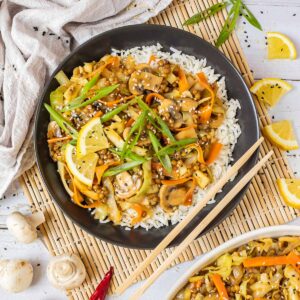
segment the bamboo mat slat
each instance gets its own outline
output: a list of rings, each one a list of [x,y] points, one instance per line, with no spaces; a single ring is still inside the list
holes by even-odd
[[[138,264],[143,261],[149,252],[144,250],[133,250],[115,246],[98,240],[83,231],[67,219],[51,199],[41,178],[38,170],[36,165],[22,176],[21,183],[25,193],[31,205],[32,211],[42,210],[46,217],[46,221],[40,229],[45,244],[52,256],[68,252],[76,253],[81,257],[87,269],[87,279],[81,287],[70,291],[66,293],[69,299],[88,299],[103,275],[112,264],[115,268],[115,275],[113,279],[111,290],[113,292],[135,268]],[[210,250],[231,238],[248,231],[267,226],[286,223],[297,216],[296,211],[285,206],[281,200],[275,185],[275,179],[279,177],[291,177],[292,173],[285,156],[279,149],[275,148],[268,142],[264,142],[260,150],[260,158],[266,154],[269,150],[273,149],[275,153],[271,161],[262,168],[252,181],[249,188],[241,202],[228,218],[212,231],[196,240],[174,261],[173,265],[181,263]],[[211,43],[214,43],[220,31],[227,14],[223,11],[197,25],[182,28],[183,21],[197,12],[206,8],[217,2],[217,0],[175,0],[171,5],[157,16],[151,19],[148,23],[155,24],[161,24],[176,27],[187,30],[203,38]],[[233,33],[229,39],[220,49],[233,63],[241,73],[246,82],[249,86],[253,84],[254,80],[236,35]],[[140,276],[137,280],[142,280],[148,277],[163,261],[173,250],[167,248]],[[261,127],[271,123],[265,106],[254,99],[259,117],[259,123]]]

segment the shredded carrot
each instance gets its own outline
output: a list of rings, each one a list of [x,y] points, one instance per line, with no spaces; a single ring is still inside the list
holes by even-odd
[[[204,73],[202,72],[197,74],[200,83],[202,87],[203,87],[209,91],[211,95],[211,103],[200,109],[200,122],[202,123],[206,123],[208,122],[210,118],[212,113],[212,109],[215,101],[215,94],[213,90],[208,82],[206,77]]]
[[[145,212],[145,210],[144,210],[142,205],[135,203],[133,204],[132,204],[131,208],[135,211],[137,215],[136,217],[132,219],[132,222],[131,220],[132,225],[134,225],[141,221],[143,218],[143,216]]]
[[[197,289],[201,289],[200,288],[203,282],[203,279],[198,280],[195,284],[195,288]]]
[[[203,124],[207,123],[209,120],[211,116],[212,112],[212,108],[210,104],[209,104],[201,108],[200,109],[200,118],[199,122]]]
[[[94,118],[100,117],[104,114],[103,113],[102,111],[98,111],[93,117]]]
[[[210,164],[215,161],[219,154],[223,146],[221,143],[216,142],[211,145],[211,147],[208,157],[206,161],[207,164]]]
[[[213,274],[211,277],[212,280],[217,290],[221,300],[229,300],[229,297],[224,283],[221,276],[218,274]]]
[[[66,136],[64,137],[52,138],[47,140],[48,144],[50,144],[58,142],[68,140],[73,138],[70,136]]]
[[[146,97],[145,102],[149,105],[150,105],[153,99],[153,98],[157,98],[161,100],[162,100],[166,99],[161,95],[157,93],[149,93]]]
[[[192,179],[192,177],[186,177],[188,178],[183,178],[171,180],[161,180],[161,183],[165,185],[175,185],[182,184]]]
[[[157,59],[155,55],[151,54],[150,58],[149,56],[148,64],[150,65],[152,61],[155,61]]]
[[[95,170],[96,175],[97,179],[97,183],[100,184],[102,177],[105,171],[111,166],[117,165],[121,163],[117,161],[112,161],[114,162],[110,162],[100,166],[97,166]]]
[[[192,184],[190,188],[187,192],[184,203],[187,207],[188,206],[192,204],[192,200],[194,192],[195,189],[197,185],[196,186],[196,181],[194,177],[192,177]]]
[[[196,144],[191,144],[187,146],[186,149],[192,148],[196,150],[197,150],[198,155],[197,158],[198,162],[201,163],[205,164],[203,153],[203,151],[200,145]]]
[[[268,266],[281,265],[285,265],[289,264],[294,265],[300,263],[300,257],[296,255],[294,256],[284,256],[264,257],[257,257],[249,258],[243,261],[243,264],[245,268],[255,267]]]
[[[77,205],[83,208],[93,208],[97,207],[102,203],[99,201],[86,205],[82,204],[83,199],[84,200],[80,192],[76,186],[77,185],[73,184],[73,199],[76,205]]]
[[[178,73],[179,81],[178,86],[179,84],[179,92],[181,92],[181,93],[189,89],[189,84],[186,77],[185,72],[181,69],[179,69]]]
[[[125,127],[131,127],[131,126],[134,122],[135,120],[132,118],[131,118],[126,122]]]
[[[300,266],[296,264],[292,264],[292,266],[296,272],[300,275]],[[288,256],[293,258],[295,259],[299,258],[298,257],[294,251],[293,251],[289,253]]]
[[[173,129],[176,131],[180,131],[179,132],[191,129],[192,128],[197,128],[197,125],[195,124],[193,124],[186,127]]]
[[[102,65],[98,68],[92,72],[87,74],[82,77],[85,78],[89,78],[95,76],[96,74],[100,74],[108,65],[118,66],[119,62],[120,64],[119,57],[115,56],[110,56],[104,63],[103,65]]]
[[[162,169],[162,173],[167,176],[169,176],[173,178],[178,178],[178,173],[177,175],[176,169],[173,168],[171,172],[169,173],[163,168],[162,164],[158,162],[156,163],[157,162],[152,162],[151,165],[152,168],[156,170],[161,169]]]
[[[254,300],[266,300],[266,298],[261,297],[258,297],[254,298]]]
[[[135,95],[130,95],[132,96],[124,97],[111,101],[107,101],[99,100],[98,101],[104,104],[109,107],[112,107],[120,103],[121,102],[129,100],[135,97]]]
[[[88,187],[75,178],[74,177],[73,183],[80,192],[81,193],[89,198],[93,200],[98,201],[100,200],[99,193],[98,195],[95,191],[88,189]]]

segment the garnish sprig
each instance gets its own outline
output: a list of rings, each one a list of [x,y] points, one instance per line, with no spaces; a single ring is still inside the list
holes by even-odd
[[[245,17],[245,18],[251,25],[260,30],[262,30],[262,26],[246,5],[244,4],[242,0],[229,0],[229,1],[217,3],[202,11],[194,15],[183,23],[183,25],[190,25],[198,23],[216,14],[229,5],[231,5],[231,9],[230,9],[227,17],[215,44],[219,48],[229,37],[236,26],[237,21],[240,15]]]

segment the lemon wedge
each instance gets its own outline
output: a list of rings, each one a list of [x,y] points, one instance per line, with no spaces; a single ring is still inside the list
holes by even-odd
[[[296,59],[297,55],[297,52],[295,46],[291,40],[290,39],[290,38],[283,34],[278,32],[268,32],[267,34],[268,48],[268,59]]]
[[[281,196],[287,205],[288,205],[294,208],[300,208],[300,179],[285,179],[279,178],[281,179],[277,179],[277,185]]]
[[[286,120],[281,121],[273,123],[270,125],[268,125],[263,128],[263,132],[270,142],[271,142],[283,150],[291,150],[298,149],[298,145],[293,129],[291,122]]]
[[[258,97],[258,100],[263,102],[270,106],[274,106],[281,98],[284,95],[292,89],[292,85],[285,81],[277,78],[267,78],[257,81],[250,89],[250,91]]]
[[[98,155],[95,153],[90,153],[82,157],[78,158],[76,154],[76,149],[73,145],[69,144],[66,146],[65,153],[65,159],[69,170],[76,179],[90,187],[92,186],[95,173],[95,169],[97,164],[98,159]]]
[[[82,127],[78,134],[77,145],[77,154],[79,157],[92,153],[96,152],[100,150],[105,149],[109,147],[109,144],[107,139],[104,133],[102,125],[100,118],[93,118],[86,124]]]

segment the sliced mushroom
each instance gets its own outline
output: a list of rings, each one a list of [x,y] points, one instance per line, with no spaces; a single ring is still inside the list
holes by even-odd
[[[140,95],[145,91],[143,90],[148,90],[156,92],[158,92],[160,86],[163,79],[163,78],[152,74],[152,73],[140,71],[137,71],[133,72],[130,78],[128,83],[129,85],[129,90],[132,94],[136,95]]]
[[[172,212],[174,206],[178,206],[179,205],[184,204],[187,191],[187,189],[183,186],[166,185],[162,185],[159,192],[160,204],[161,207],[167,212]]]
[[[40,211],[28,216],[23,215],[19,212],[14,212],[12,213],[8,216],[6,221],[8,229],[12,234],[19,242],[26,243],[30,243],[36,239],[37,238],[37,234],[36,227],[45,222],[45,218],[43,213]]]
[[[115,187],[116,194],[119,198],[124,199],[132,197],[133,195],[137,193],[137,192],[141,186],[141,180],[138,176],[134,175],[132,176],[126,171],[116,175],[116,189]]]
[[[62,255],[56,256],[51,259],[47,267],[47,275],[48,279],[53,286],[59,289],[72,289],[80,286],[85,279],[86,275],[86,270],[84,265],[81,260],[77,255],[73,254],[64,254]]]
[[[29,287],[32,281],[33,277],[33,267],[28,261],[24,260],[16,259],[11,260],[0,260],[0,286],[5,290],[11,293],[17,293],[23,291]]]
[[[182,126],[183,122],[183,118],[182,113],[179,112],[179,107],[177,103],[173,100],[169,99],[165,99],[161,101],[159,107],[158,106],[159,112],[160,114],[169,113],[174,122],[170,124],[169,123],[170,127],[175,128],[179,128]]]

